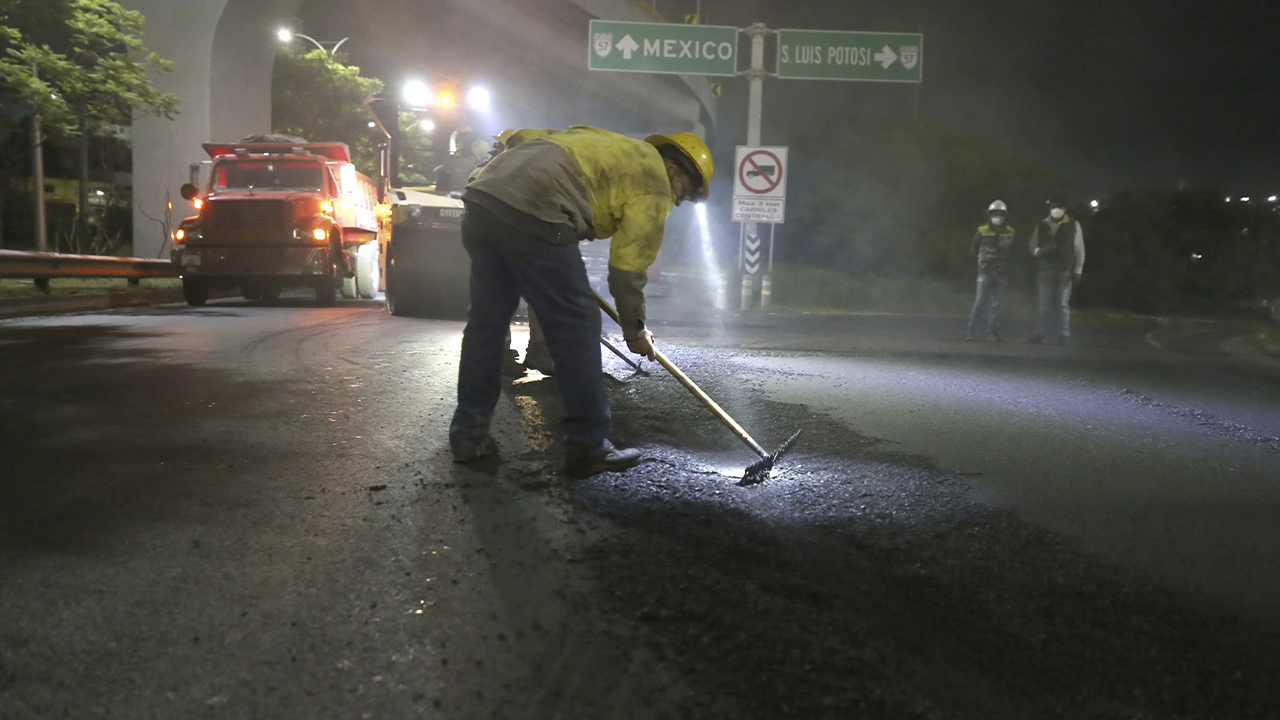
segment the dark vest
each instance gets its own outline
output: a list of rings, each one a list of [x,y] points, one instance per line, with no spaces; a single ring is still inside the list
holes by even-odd
[[[1005,260],[1011,247],[1015,232],[1011,226],[1005,225],[995,228],[988,224],[978,228],[974,242],[974,252],[976,256],[979,273],[987,273],[1004,274],[1007,269]]]
[[[1037,238],[1040,249],[1039,266],[1040,270],[1074,270],[1075,264],[1074,244],[1077,222],[1065,216],[1063,221],[1054,231],[1048,219],[1042,220],[1038,229]]]

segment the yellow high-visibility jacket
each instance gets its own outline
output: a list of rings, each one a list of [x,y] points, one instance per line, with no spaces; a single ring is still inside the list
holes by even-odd
[[[593,127],[577,126],[563,131],[531,129],[519,130],[509,139],[506,150],[492,159],[463,194],[463,199],[487,206],[493,197],[510,208],[554,226],[573,226],[577,238],[565,238],[549,234],[546,239],[552,242],[612,238],[609,265],[609,286],[624,322],[624,336],[632,340],[644,326],[645,313],[643,292],[648,270],[657,257],[662,241],[665,221],[675,203],[664,161],[652,144]]]

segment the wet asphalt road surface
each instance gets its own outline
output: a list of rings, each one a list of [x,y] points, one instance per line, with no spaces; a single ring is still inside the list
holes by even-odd
[[[506,386],[494,428],[502,456],[463,467],[450,462],[446,443],[461,323],[390,318],[377,303],[346,303],[326,311],[289,298],[272,307],[237,300],[0,323],[0,717],[256,718],[1270,718],[1280,714],[1280,371],[1272,358],[1244,353],[1236,328],[1214,325],[1081,327],[1068,348],[962,342],[959,318],[697,316],[655,303],[656,330],[672,358],[770,449],[799,428],[802,438],[768,483],[738,486],[750,453],[656,365],[642,378],[606,355],[617,443],[644,449],[645,464],[575,482],[558,473],[555,381],[531,374]]]

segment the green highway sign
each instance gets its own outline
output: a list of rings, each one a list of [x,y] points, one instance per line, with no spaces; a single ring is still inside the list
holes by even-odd
[[[735,75],[737,71],[738,28],[733,27],[683,24],[624,22],[591,20],[589,32],[589,69],[598,70],[709,75]]]
[[[777,74],[779,78],[899,82],[920,82],[922,75],[923,34],[916,34],[782,29],[778,31]]]

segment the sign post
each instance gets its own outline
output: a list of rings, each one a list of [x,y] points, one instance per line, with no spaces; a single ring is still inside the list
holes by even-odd
[[[760,145],[760,128],[761,124],[763,79],[769,74],[764,70],[764,36],[770,32],[763,23],[755,23],[742,31],[751,37],[751,65],[745,74],[749,81],[749,94],[747,146],[756,146]],[[747,253],[746,246],[753,242],[759,247],[759,230],[757,221],[747,221],[742,223],[742,231],[740,237],[740,254],[745,258]],[[754,273],[746,272],[747,267],[744,263],[740,307],[744,311],[751,308],[754,291]]]

